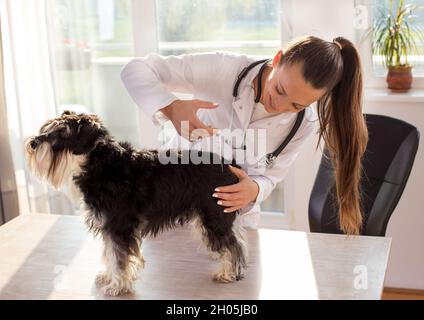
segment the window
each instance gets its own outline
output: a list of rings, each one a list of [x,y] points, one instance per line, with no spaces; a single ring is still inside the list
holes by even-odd
[[[161,55],[176,55],[186,53],[214,51],[231,51],[256,56],[272,57],[281,48],[280,23],[279,15],[280,11],[280,0],[240,0],[232,1],[218,0],[214,1],[200,0],[156,0],[156,8],[158,35],[158,50]],[[284,211],[283,183],[279,183],[271,195],[261,205],[262,211],[280,212]]]
[[[118,139],[128,141],[139,147],[157,138],[157,133],[152,133],[150,119],[138,114],[136,106],[127,93],[120,79],[120,70],[134,56],[157,50],[161,54],[166,55],[205,51],[224,50],[271,58],[280,47],[280,0],[209,1],[203,0],[55,0],[35,1],[17,0],[2,2],[2,27],[10,77],[8,92],[9,104],[17,106],[9,120],[12,140],[15,147],[12,151],[18,178],[21,197],[27,205],[20,207],[31,212],[72,213],[76,211],[63,193],[39,183],[26,169],[21,146],[25,137],[34,133],[46,119],[66,109],[84,112],[92,112],[99,115],[112,135]],[[262,207],[266,210],[283,212],[283,201],[281,184]],[[144,132],[141,140],[140,126]]]
[[[409,56],[408,61],[413,67],[412,71],[413,71],[414,76],[424,76],[424,33],[421,35],[421,40],[417,40],[417,45],[420,51],[420,55]],[[406,3],[414,4],[421,8],[412,12],[412,16],[410,20],[411,26],[421,29],[423,33],[424,31],[424,0],[415,0],[413,1],[406,1]],[[382,11],[387,11],[390,7],[390,0],[372,0],[372,15],[373,19],[377,19],[380,15]],[[374,73],[377,76],[384,76],[386,73],[386,69],[382,63],[382,57],[378,55],[373,54],[372,59],[373,59]],[[393,11],[397,10],[397,5],[398,1],[393,1]]]
[[[121,83],[119,75],[122,67],[134,54],[132,26],[131,0],[48,0],[48,15],[50,22],[52,56],[54,57],[54,80],[56,100],[59,109],[74,109],[98,113],[112,134],[120,139],[125,139],[137,144],[139,137],[135,115],[136,111]]]
[[[159,52],[164,55],[208,51],[230,51],[248,54],[272,56],[280,47],[280,33],[279,12],[280,0],[236,0],[232,1],[220,0],[211,1],[205,0],[156,0],[159,41]]]

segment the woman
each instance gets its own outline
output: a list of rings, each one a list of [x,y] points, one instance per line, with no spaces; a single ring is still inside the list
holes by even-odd
[[[203,129],[212,135],[216,128],[221,129],[235,126],[244,130],[261,128],[266,130],[266,153],[274,152],[289,133],[299,117],[298,112],[305,116],[290,142],[276,158],[272,166],[256,173],[249,165],[231,169],[239,178],[239,183],[217,188],[212,196],[216,197],[219,204],[226,208],[224,212],[232,212],[241,209],[245,212],[266,199],[278,182],[282,180],[296,158],[302,144],[313,132],[313,109],[309,106],[316,102],[319,121],[319,140],[324,139],[334,162],[340,229],[347,234],[359,234],[362,224],[359,183],[361,174],[361,159],[366,147],[368,136],[366,125],[362,113],[362,75],[359,55],[353,44],[347,39],[339,37],[329,42],[310,35],[292,42],[284,52],[279,51],[271,63],[251,65],[256,61],[248,56],[223,53],[211,53],[164,57],[156,55],[135,59],[125,66],[121,75],[125,86],[136,103],[158,124],[164,116],[172,121],[179,134],[189,137],[195,129]],[[171,91],[193,93],[195,100],[179,100]],[[189,132],[182,132],[182,121],[189,121]],[[238,78],[248,66],[253,67],[240,80],[237,87]],[[246,151],[253,148],[247,140],[245,145]]]

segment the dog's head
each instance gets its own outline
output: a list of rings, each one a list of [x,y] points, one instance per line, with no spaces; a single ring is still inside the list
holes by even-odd
[[[66,110],[61,116],[47,121],[40,129],[38,135],[27,138],[25,142],[25,152],[30,169],[41,179],[45,179],[57,188],[61,186],[69,176],[78,169],[84,161],[87,155],[108,135],[100,120],[96,115],[78,114]]]

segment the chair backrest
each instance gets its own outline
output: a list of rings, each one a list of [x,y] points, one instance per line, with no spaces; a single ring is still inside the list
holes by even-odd
[[[361,231],[362,235],[385,236],[387,225],[392,214],[402,194],[412,168],[419,142],[419,132],[417,128],[403,121],[389,117],[380,115],[366,114],[365,117],[369,132],[369,142],[363,160],[363,176],[361,180],[361,200],[364,216],[364,223]],[[334,173],[332,163],[328,156],[328,152],[325,147],[324,152],[312,191],[309,203],[309,222],[311,232],[334,233],[342,233],[339,227],[338,214],[338,207],[335,195],[335,188]]]

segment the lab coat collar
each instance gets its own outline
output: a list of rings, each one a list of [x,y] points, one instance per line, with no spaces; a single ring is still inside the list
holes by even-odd
[[[287,112],[279,114],[275,117],[278,117],[279,119],[278,123],[281,125],[288,124],[295,116],[296,118],[297,113]]]
[[[244,89],[241,93],[239,99],[233,102],[234,113],[236,114],[240,122],[242,127],[245,128],[248,126],[252,113],[254,105],[255,104],[253,100],[254,99],[253,95],[254,94],[247,92],[251,90],[253,93],[253,89],[245,88]]]
[[[254,91],[252,82],[257,75],[261,66],[261,64],[251,69],[244,79],[240,82],[238,96],[233,102],[232,106],[243,128],[247,128],[249,124],[254,105]],[[255,61],[250,61],[249,64],[253,62]]]

